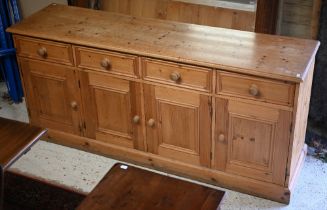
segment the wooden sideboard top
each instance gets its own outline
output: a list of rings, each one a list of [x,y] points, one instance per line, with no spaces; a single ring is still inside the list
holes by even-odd
[[[303,81],[315,56],[319,45],[318,41],[270,35],[197,25],[133,17],[106,12],[68,6],[52,4],[19,23],[9,28],[8,32],[17,34],[99,48],[168,60],[226,70],[288,81],[299,82]]]

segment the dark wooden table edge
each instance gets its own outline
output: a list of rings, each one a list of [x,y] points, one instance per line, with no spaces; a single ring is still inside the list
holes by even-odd
[[[48,130],[46,129],[39,129],[41,130],[40,133],[37,134],[29,144],[25,145],[25,147],[12,158],[11,159],[9,162],[2,166],[1,167],[3,170],[4,171],[8,169],[12,164],[25,154],[26,154],[33,145],[38,142],[38,141],[43,135],[47,133]]]
[[[11,158],[9,162],[8,162],[4,165],[0,165],[0,210],[3,210],[3,202],[4,188],[3,190],[4,182],[4,172],[16,161],[28,151],[47,131],[47,129],[44,129],[40,128],[40,132],[36,135],[35,136],[32,141],[25,145],[25,147],[21,150],[12,158]]]

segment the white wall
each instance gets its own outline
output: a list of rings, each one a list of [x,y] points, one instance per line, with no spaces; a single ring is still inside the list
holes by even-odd
[[[34,13],[52,3],[64,4],[67,5],[67,0],[19,0],[21,10],[23,18],[24,17],[26,17]]]

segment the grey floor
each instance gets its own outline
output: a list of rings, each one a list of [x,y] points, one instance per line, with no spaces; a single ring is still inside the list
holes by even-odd
[[[23,172],[33,176],[49,180],[49,181],[71,187],[83,192],[90,192],[105,174],[117,161],[109,158],[50,143],[44,141],[40,141],[24,156],[12,166],[10,170]],[[248,195],[225,189],[227,193],[225,199],[222,204],[222,210],[233,210],[242,209],[246,210],[259,209],[267,209],[271,210],[275,209],[296,210],[327,210],[327,164],[320,161],[308,155],[298,180],[293,194],[292,194],[290,206]],[[27,122],[28,120],[25,104],[12,104],[2,99],[2,96],[0,99],[0,116]],[[0,96],[6,91],[4,84],[0,82]],[[214,188],[221,189],[213,186],[207,185]],[[169,176],[173,175],[162,173],[163,174]],[[186,180],[193,182],[192,180]]]

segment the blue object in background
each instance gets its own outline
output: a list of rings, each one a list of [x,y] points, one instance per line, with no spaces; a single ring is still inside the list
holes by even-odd
[[[20,21],[21,19],[17,0],[1,0],[0,5],[0,71],[1,71],[7,86],[9,95],[14,102],[18,103],[22,101],[23,93],[18,67],[17,60],[16,61],[15,51],[11,34],[7,33],[5,30],[10,26],[15,23]]]

